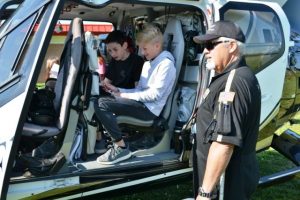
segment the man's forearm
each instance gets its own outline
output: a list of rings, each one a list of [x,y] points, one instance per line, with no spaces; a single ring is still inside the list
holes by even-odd
[[[220,178],[220,177],[225,170],[229,162],[233,152],[234,146],[230,144],[219,143],[217,142],[213,142],[210,147],[208,156],[207,161],[205,173],[203,181],[202,186],[205,192],[212,192],[214,188],[218,182]]]

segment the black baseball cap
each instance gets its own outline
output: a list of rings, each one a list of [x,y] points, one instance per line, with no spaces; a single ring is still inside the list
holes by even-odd
[[[207,41],[213,40],[218,38],[221,37],[225,37],[237,40],[244,43],[245,41],[245,37],[240,27],[234,23],[230,21],[217,21],[209,28],[205,35],[202,35],[193,37],[194,42],[199,43],[204,43]]]

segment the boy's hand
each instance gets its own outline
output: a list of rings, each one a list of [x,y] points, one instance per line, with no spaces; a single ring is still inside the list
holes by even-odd
[[[119,92],[112,92],[111,94],[116,97],[121,97],[121,93]]]
[[[111,93],[115,93],[119,92],[118,88],[113,85],[109,83],[104,83],[103,86],[104,90]]]

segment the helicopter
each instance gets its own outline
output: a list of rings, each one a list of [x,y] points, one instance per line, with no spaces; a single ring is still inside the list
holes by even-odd
[[[237,23],[246,35],[245,56],[247,65],[254,71],[260,85],[262,94],[262,106],[260,118],[260,131],[256,147],[257,153],[271,147],[278,151],[295,163],[295,168],[260,178],[260,184],[269,184],[275,180],[275,176],[280,178],[294,175],[300,172],[299,164],[300,135],[288,129],[279,134],[275,131],[288,121],[293,123],[292,118],[299,110],[300,87],[299,80],[300,75],[297,61],[299,57],[299,32],[291,32],[290,21],[279,3],[265,1],[219,0],[121,0],[5,0],[0,2],[0,122],[0,129],[2,133],[0,139],[0,199],[72,199],[96,194],[105,195],[111,192],[148,184],[164,182],[192,175],[192,168],[190,164],[191,146],[191,131],[188,124],[192,114],[202,97],[212,75],[205,67],[206,62],[202,52],[204,48],[192,42],[192,36],[204,34],[215,20],[228,20]],[[96,59],[94,50],[101,47],[101,37],[87,38],[84,22],[109,22],[114,29],[122,30],[133,38],[143,25],[150,22],[158,24],[161,28],[164,36],[164,49],[169,50],[175,58],[176,82],[159,119],[154,121],[146,121],[119,117],[118,122],[127,135],[123,135],[134,149],[132,158],[113,165],[102,165],[97,163],[94,150],[96,133],[99,125],[94,117],[93,101],[99,97],[99,81],[96,67],[92,64]],[[55,88],[55,107],[58,117],[52,125],[36,124],[27,117],[37,85],[45,75],[44,66],[49,56],[60,56],[60,69]],[[24,173],[15,169],[20,150],[30,150],[50,139],[58,145],[56,155],[46,160],[52,164],[43,169],[42,173]],[[82,148],[80,157],[73,161],[72,152],[78,129],[82,135],[81,142]],[[58,35],[62,25],[69,22],[67,35]],[[188,89],[190,98],[184,95]],[[39,160],[38,164],[46,162]],[[103,50],[105,56],[105,46]]]

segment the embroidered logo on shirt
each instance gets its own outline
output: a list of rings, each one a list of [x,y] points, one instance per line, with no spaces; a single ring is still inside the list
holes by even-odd
[[[235,92],[221,92],[219,96],[219,102],[227,102],[225,103],[229,102],[233,102],[235,94]]]

